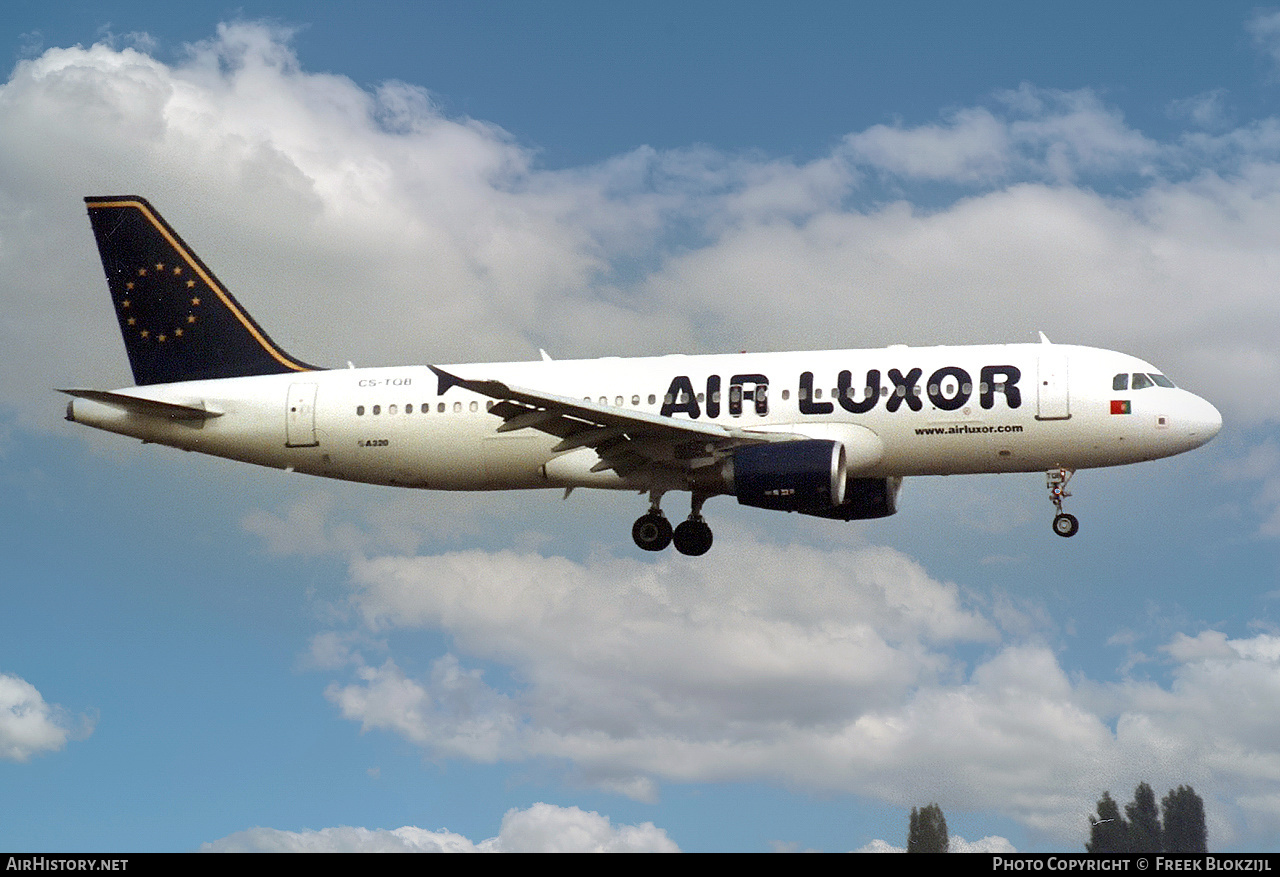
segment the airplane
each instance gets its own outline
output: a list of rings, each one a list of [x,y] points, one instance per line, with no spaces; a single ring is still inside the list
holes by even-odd
[[[138,196],[93,196],[85,199],[136,386],[114,390],[68,389],[67,420],[149,442],[327,478],[431,490],[498,490],[604,488],[648,494],[649,508],[632,525],[633,542],[642,550],[704,555],[714,541],[701,509],[711,496],[733,496],[741,505],[845,521],[880,518],[896,513],[902,480],[911,476],[1043,471],[1055,513],[1051,528],[1063,538],[1076,535],[1080,522],[1062,507],[1071,475],[1078,469],[1136,463],[1186,452],[1208,442],[1221,430],[1221,416],[1211,403],[1175,385],[1155,366],[1125,353],[1049,342],[953,346],[560,360],[472,364],[328,369],[309,364],[281,350],[152,206]],[[660,507],[665,493],[689,492],[690,516],[673,528]]]

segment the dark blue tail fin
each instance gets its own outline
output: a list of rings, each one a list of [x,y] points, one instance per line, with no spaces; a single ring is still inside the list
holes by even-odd
[[[86,197],[86,203],[136,384],[140,385],[316,370],[278,347],[146,200],[136,196]]]

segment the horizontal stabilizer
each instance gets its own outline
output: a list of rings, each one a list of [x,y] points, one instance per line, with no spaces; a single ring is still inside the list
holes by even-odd
[[[77,398],[81,398],[107,405],[145,416],[188,421],[196,420],[201,421],[222,416],[222,412],[208,409],[203,402],[187,405],[145,399],[119,393],[103,391],[78,389],[63,389],[59,391]]]

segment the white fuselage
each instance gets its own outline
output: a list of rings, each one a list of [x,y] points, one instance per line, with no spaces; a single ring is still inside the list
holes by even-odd
[[[872,438],[848,459],[850,475],[874,477],[1039,471],[1120,465],[1178,454],[1203,444],[1217,433],[1222,419],[1210,403],[1172,385],[1115,390],[1114,376],[1159,371],[1132,356],[1104,350],[1046,343],[862,350],[492,363],[444,367],[463,378],[490,380],[633,411],[754,430],[784,431],[819,437],[840,436],[851,427]],[[70,403],[67,419],[172,447],[327,477],[381,484],[444,490],[491,490],[553,487],[648,488],[607,468],[592,472],[600,457],[590,448],[553,452],[559,439],[530,427],[499,432],[501,419],[487,411],[493,400],[453,385],[440,394],[438,376],[425,366],[318,371],[131,387],[118,394],[203,408],[216,415],[202,420],[173,420],[78,397]]]

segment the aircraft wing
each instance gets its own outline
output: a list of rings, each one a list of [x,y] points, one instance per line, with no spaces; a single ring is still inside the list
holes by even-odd
[[[802,440],[808,436],[787,432],[746,430],[709,423],[676,419],[508,385],[502,381],[466,379],[429,365],[438,378],[440,394],[454,386],[497,400],[488,411],[505,421],[496,428],[499,433],[531,428],[562,439],[552,450],[557,453],[585,447],[594,449],[602,459],[591,471],[613,469],[622,477],[655,465],[669,469],[687,471],[718,463],[733,448],[756,444]]]

